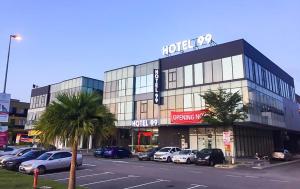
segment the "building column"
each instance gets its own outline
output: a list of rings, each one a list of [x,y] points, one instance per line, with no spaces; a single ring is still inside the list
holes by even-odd
[[[92,149],[92,138],[93,140],[92,135],[90,135],[89,138],[89,144],[88,149]]]
[[[82,149],[83,147],[83,138],[84,138],[82,134],[80,137],[80,141],[79,148]]]

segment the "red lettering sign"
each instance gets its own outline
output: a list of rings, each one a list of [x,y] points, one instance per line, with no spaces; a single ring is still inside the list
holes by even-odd
[[[181,112],[171,112],[171,123],[180,124],[185,124],[202,123],[203,121],[203,117],[207,112],[208,110],[204,109],[206,110],[191,111]]]

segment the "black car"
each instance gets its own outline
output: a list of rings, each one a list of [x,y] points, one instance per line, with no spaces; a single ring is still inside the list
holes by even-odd
[[[160,147],[156,147],[156,148],[149,149],[148,151],[144,152],[138,154],[138,159],[141,160],[153,160],[154,158],[154,156],[155,152],[156,152],[161,149]]]
[[[106,147],[103,153],[103,157],[108,158],[121,158],[128,157],[126,158],[132,157],[132,155],[131,151],[123,147]]]
[[[94,152],[94,156],[97,157],[103,157],[104,153],[106,147],[99,147],[101,148],[97,148]]]
[[[224,164],[222,163],[226,160],[225,159],[224,155],[221,149],[211,149],[205,148],[198,152],[196,156],[195,163],[197,165],[204,164],[208,165],[213,166],[216,164]]]
[[[18,170],[21,163],[27,161],[32,160],[37,158],[44,153],[48,151],[45,150],[32,150],[28,152],[22,155],[23,156],[16,157],[9,159],[8,160],[3,162],[5,168],[7,169],[14,170]]]

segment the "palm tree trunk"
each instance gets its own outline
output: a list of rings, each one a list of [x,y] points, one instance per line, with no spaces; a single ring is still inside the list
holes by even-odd
[[[68,189],[75,189],[76,185],[76,168],[77,152],[77,141],[76,139],[73,143],[72,148],[72,157],[70,171],[69,180]]]

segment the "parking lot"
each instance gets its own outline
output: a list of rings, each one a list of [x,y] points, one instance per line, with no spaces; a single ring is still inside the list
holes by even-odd
[[[205,166],[186,165],[148,161],[139,161],[133,158],[131,159],[106,159],[96,158],[89,156],[84,157],[84,165],[78,169],[76,174],[77,180],[77,185],[88,188],[119,189],[144,188],[142,189],[163,188],[185,189],[202,188],[212,188],[216,189],[221,188],[237,188],[270,188],[274,189],[278,188],[298,189],[300,184],[299,178],[300,174],[299,167],[300,167],[300,163],[295,164],[281,168],[274,168],[266,170],[240,169],[221,169]],[[68,183],[68,171],[61,171],[59,172],[52,172],[40,176],[60,182]],[[290,176],[286,171],[282,173],[282,169],[286,169],[290,171]]]

